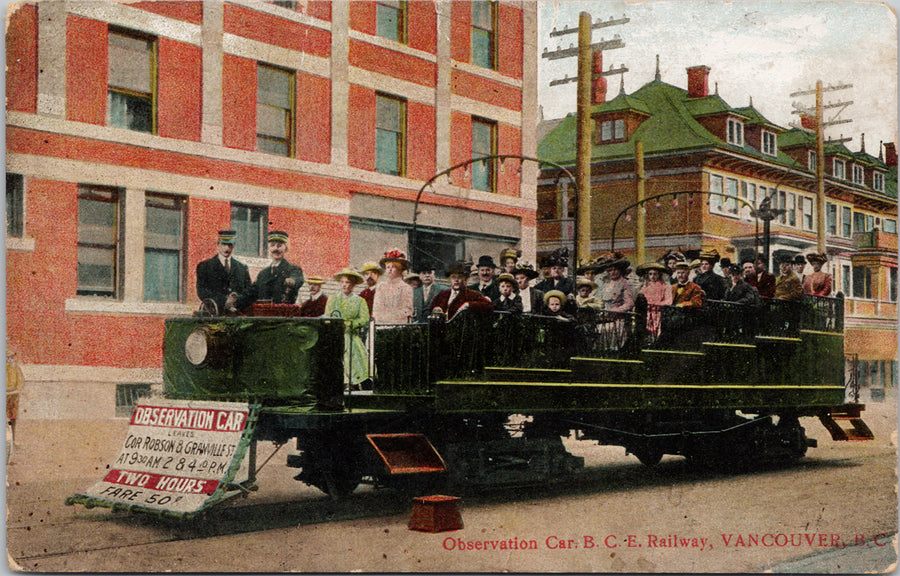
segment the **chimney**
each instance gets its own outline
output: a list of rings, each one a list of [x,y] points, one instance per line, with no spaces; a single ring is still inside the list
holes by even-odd
[[[689,68],[687,68],[688,78],[688,98],[698,98],[708,96],[708,77],[710,69],[708,66],[702,65]]]
[[[898,156],[897,154],[896,143],[891,142],[884,144],[885,152],[885,162],[888,167],[893,167],[897,166]]]
[[[592,72],[592,89],[591,96],[593,105],[602,104],[606,102],[607,84],[607,79],[602,75],[602,51],[594,50],[592,54],[593,55]]]

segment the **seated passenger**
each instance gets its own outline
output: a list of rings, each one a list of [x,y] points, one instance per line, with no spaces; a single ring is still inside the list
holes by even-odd
[[[605,283],[600,297],[606,310],[616,312],[630,312],[634,306],[634,294],[631,286],[624,277],[630,266],[630,262],[617,252],[615,259],[604,265],[603,270],[608,271],[608,279]]]
[[[697,259],[700,260],[699,271],[693,279],[693,282],[699,286],[705,293],[707,299],[714,300],[722,300],[726,288],[723,275],[722,277],[714,272],[714,266],[719,260],[719,254],[715,248],[701,251]]]
[[[578,308],[589,308],[597,310],[603,310],[603,302],[593,295],[598,286],[590,279],[586,277],[580,277],[576,279],[576,295],[575,300]]]
[[[316,276],[310,276],[305,280],[309,287],[309,298],[301,305],[300,314],[301,317],[318,317],[324,314],[327,303],[327,298],[321,289],[326,280]]]
[[[447,271],[451,284],[450,288],[439,293],[432,302],[432,312],[445,315],[448,320],[453,319],[460,311],[467,310],[477,314],[490,314],[493,310],[493,305],[490,300],[478,291],[467,289],[466,284],[469,274],[469,265],[464,262],[457,262]]]
[[[730,266],[728,271],[730,275],[732,285],[726,291],[724,297],[725,301],[751,306],[757,306],[761,304],[761,299],[756,288],[748,283],[745,279],[743,270],[740,264],[734,264]]]
[[[822,267],[827,260],[827,254],[813,254],[806,255],[807,260],[815,272],[806,276],[803,280],[803,285],[804,293],[810,295],[831,297],[832,288],[832,279],[830,275],[822,271]]]
[[[780,275],[776,278],[774,299],[788,301],[799,301],[803,294],[803,288],[800,280],[792,270],[793,258],[788,255],[783,255],[779,260],[779,267]]]
[[[329,297],[326,304],[324,316],[343,319],[345,326],[344,355],[344,373],[345,381],[352,389],[371,388],[371,382],[368,370],[368,354],[360,334],[360,329],[368,325],[369,319],[368,305],[362,297],[352,294],[355,286],[365,281],[360,274],[346,267],[334,276],[340,284],[340,292]]]
[[[564,310],[567,302],[567,298],[565,294],[558,290],[551,290],[544,294],[544,315],[558,318],[561,320],[565,320],[569,321],[575,318]]]
[[[498,294],[492,301],[495,311],[502,312],[523,313],[522,297],[514,292],[515,284],[515,279],[510,273],[503,273],[498,276],[496,280],[498,287]]]
[[[523,263],[518,263],[514,273],[517,283],[518,293],[523,305],[523,313],[541,314],[543,311],[543,292],[530,285],[531,281],[540,275],[531,264]]]
[[[678,262],[675,266],[676,283],[672,287],[672,300],[673,306],[684,308],[693,308],[698,309],[703,305],[705,298],[705,293],[698,285],[688,280],[691,266],[685,262]]]
[[[666,267],[656,262],[647,262],[638,266],[636,270],[638,275],[644,278],[644,284],[640,292],[645,298],[649,306],[647,314],[647,330],[655,336],[659,336],[661,313],[659,307],[672,305],[673,299],[673,294],[671,286],[668,282],[663,280],[662,274],[668,271]]]

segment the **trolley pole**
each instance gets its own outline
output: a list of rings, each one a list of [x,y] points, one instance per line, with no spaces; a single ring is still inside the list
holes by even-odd
[[[638,265],[646,261],[646,210],[643,204],[646,198],[645,185],[644,158],[644,150],[643,142],[639,140],[635,142],[636,189],[637,202],[640,203],[637,209],[636,220],[636,259]]]
[[[591,130],[592,45],[592,16],[586,12],[580,12],[579,17],[578,42],[577,116],[576,159],[576,179],[580,193],[577,198],[576,245],[575,264],[589,261],[591,250],[591,153],[592,149]]]
[[[817,227],[817,254],[826,254],[826,212],[825,189],[825,165],[824,144],[822,83],[820,79],[816,84],[815,105],[816,145],[816,178],[817,186],[816,205]]]

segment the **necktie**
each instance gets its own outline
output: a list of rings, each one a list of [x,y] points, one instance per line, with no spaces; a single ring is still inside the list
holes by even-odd
[[[230,274],[230,258],[226,258],[225,261],[225,268],[226,274]]]

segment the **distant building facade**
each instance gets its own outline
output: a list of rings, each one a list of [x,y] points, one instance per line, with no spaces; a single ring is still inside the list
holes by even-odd
[[[214,253],[218,229],[237,230],[236,256],[249,264],[253,277],[266,262],[266,233],[271,229],[287,230],[292,240],[288,258],[309,273],[329,278],[344,266],[359,266],[393,248],[407,251],[417,192],[432,175],[473,157],[488,154],[536,155],[536,52],[537,8],[528,2],[361,1],[338,2],[186,1],[24,2],[9,15],[7,31],[7,341],[27,379],[20,410],[21,418],[102,418],[126,413],[135,395],[160,384],[164,318],[191,314],[197,307],[195,267]],[[417,224],[422,251],[440,271],[453,261],[517,245],[534,255],[536,166],[507,169],[495,162],[476,165],[434,185],[422,195]]]
[[[739,262],[763,250],[763,224],[750,214],[765,199],[783,213],[771,222],[769,271],[780,254],[808,254],[817,251],[815,135],[800,129],[785,129],[769,121],[752,105],[736,109],[708,90],[708,66],[688,68],[687,90],[662,82],[659,76],[630,95],[623,92],[608,101],[605,92],[594,93],[593,122],[591,253],[609,250],[613,239],[616,249],[634,255],[636,209],[624,210],[637,201],[635,142],[644,142],[645,197],[668,194],[646,204],[646,257],[656,259],[672,248],[694,255],[702,248],[716,248],[720,255]],[[876,387],[897,385],[897,155],[894,143],[885,143],[875,156],[866,152],[864,139],[857,153],[838,142],[825,144],[826,245],[829,261],[823,270],[833,275],[835,289],[845,295],[845,352],[858,363],[861,384]],[[544,170],[538,185],[538,252],[545,255],[560,245],[573,247],[575,202],[571,184],[554,170]],[[567,166],[574,166],[575,118],[572,114],[555,127],[539,143],[539,157]],[[689,190],[713,194],[673,194]]]

